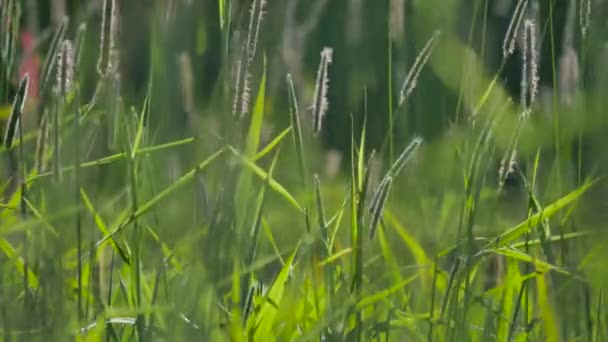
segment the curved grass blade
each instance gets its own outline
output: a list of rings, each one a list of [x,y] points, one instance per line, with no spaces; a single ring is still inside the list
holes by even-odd
[[[294,251],[283,266],[277,277],[268,291],[258,313],[250,317],[255,320],[247,323],[257,326],[254,335],[254,340],[265,341],[270,341],[274,340],[272,329],[278,314],[278,308],[281,303],[289,275],[292,271],[294,258],[298,250],[298,246]]]
[[[93,217],[94,221],[96,225],[100,231],[104,236],[109,235],[109,233],[106,225],[101,217],[95,209],[85,191],[81,187],[80,192],[83,201],[88,210]],[[130,265],[130,260],[129,256],[126,252],[112,236],[110,242],[115,251],[127,265]]]
[[[396,178],[410,159],[413,155],[419,148],[423,141],[421,137],[415,137],[412,141],[404,150],[395,162],[388,171],[387,176],[392,176],[390,177]]]
[[[205,169],[226,150],[222,148],[216,152],[204,161],[184,175],[179,179],[168,187],[166,188],[157,195],[139,207],[138,210],[133,213],[121,224],[115,229],[111,231],[95,244],[98,247],[117,233],[126,227],[136,219],[145,214],[167,197],[179,189],[187,184],[197,176],[199,172]]]
[[[0,238],[0,249],[10,260],[14,261],[17,272],[23,277],[25,277],[24,273],[26,268],[25,263],[22,257],[18,256],[16,252],[14,247],[6,240],[4,238]],[[32,289],[37,290],[39,282],[37,276],[32,272],[31,267],[27,267],[27,274],[28,284]]]
[[[21,120],[21,117],[27,96],[27,92],[29,84],[29,76],[26,74],[20,82],[17,94],[16,94],[11,112],[6,128],[4,139],[4,146],[7,150],[11,148],[17,131],[19,120]]]
[[[362,309],[386,298],[400,290],[404,287],[411,283],[419,277],[417,273],[416,275],[410,277],[410,278],[406,279],[401,282],[397,283],[389,288],[386,289],[374,294],[361,299],[356,305],[357,309]]]
[[[290,126],[281,133],[252,158],[252,161],[255,162],[262,158],[272,151],[281,143],[285,136],[291,132],[292,128],[291,126]]]
[[[270,187],[276,192],[280,195],[289,203],[300,212],[304,212],[304,210],[298,203],[295,199],[282,185],[277,182],[271,177],[269,177],[268,173],[262,169],[254,163],[241,154],[235,149],[232,147],[228,146],[229,150],[238,157],[240,162],[249,169],[260,178],[265,181],[268,180]]]
[[[293,138],[299,165],[300,175],[302,180],[302,184],[306,189],[306,169],[303,148],[303,141],[300,121],[300,117],[299,108],[295,91],[292,78],[290,74],[287,74],[287,81],[289,93],[290,110],[290,114],[291,126],[294,128],[293,133]]]
[[[49,231],[56,237],[59,237],[59,235],[55,228],[50,224],[48,220],[44,218],[41,214],[33,205],[27,198],[23,199],[28,207],[29,212],[33,213],[36,218],[43,223],[43,224],[47,229]]]
[[[389,192],[392,185],[393,178],[389,176],[384,180],[380,184],[372,199],[372,204],[370,208],[371,217],[369,234],[370,240],[373,239],[378,225],[382,217],[383,212],[387,201]]]
[[[511,248],[503,247],[488,250],[484,252],[487,252],[502,255],[510,259],[514,259],[515,260],[533,264],[536,270],[544,273],[547,271],[551,270],[567,275],[572,274],[566,270],[562,268],[534,257],[527,254]]]
[[[257,151],[259,145],[263,122],[265,107],[266,81],[266,58],[264,55],[264,67],[261,81],[253,110],[245,147],[245,155],[249,158],[253,158]]]
[[[189,144],[197,140],[195,137],[188,138],[167,143],[140,149],[136,152],[136,156],[145,155],[162,151],[171,148]],[[122,152],[80,164],[80,168],[87,168],[105,165],[126,158],[129,154]],[[51,175],[50,171],[41,174],[33,175],[27,179],[26,183],[30,183],[40,178],[46,177]],[[61,169],[61,172],[73,171],[75,166],[69,166]]]
[[[60,46],[64,39],[68,24],[69,20],[67,17],[64,17],[59,24],[53,35],[47,55],[46,54],[41,74],[40,93],[43,97],[47,88],[52,70],[55,63],[57,54]]]
[[[342,257],[351,253],[352,253],[353,249],[349,247],[348,247],[333,254],[328,257],[320,262],[319,262],[318,266],[324,266],[332,263]]]
[[[526,220],[515,226],[509,229],[496,238],[496,241],[489,244],[486,248],[496,247],[501,247],[518,238],[543,221],[550,218],[562,209],[578,200],[583,194],[597,182],[597,180],[587,182],[577,189],[573,191],[543,208],[541,212],[536,213]]]

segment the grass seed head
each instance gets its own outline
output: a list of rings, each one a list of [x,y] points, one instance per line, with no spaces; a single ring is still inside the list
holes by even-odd
[[[528,0],[519,0],[516,6],[513,14],[509,23],[502,47],[503,53],[503,58],[506,58],[514,53],[515,49],[515,45],[519,31],[520,25],[525,13],[527,8]]]
[[[74,51],[72,42],[69,40],[64,40],[61,45],[57,55],[56,78],[55,92],[60,95],[64,96],[72,90],[74,81],[74,72],[75,68],[74,59]]]
[[[327,97],[329,86],[328,66],[332,63],[333,49],[329,47],[325,47],[321,52],[320,64],[317,73],[317,78],[315,84],[315,88],[312,107],[311,105],[313,124],[313,130],[315,134],[320,132],[322,128],[322,121],[328,110],[329,104]]]

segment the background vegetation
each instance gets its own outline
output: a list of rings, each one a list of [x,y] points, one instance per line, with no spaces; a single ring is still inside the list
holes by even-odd
[[[5,132],[2,148],[2,201],[0,211],[0,335],[6,340],[204,340],[305,341],[407,340],[474,341],[607,341],[608,315],[604,290],[608,279],[604,264],[608,213],[605,142],[608,77],[608,2],[601,0],[122,0],[1,0],[0,112]]]

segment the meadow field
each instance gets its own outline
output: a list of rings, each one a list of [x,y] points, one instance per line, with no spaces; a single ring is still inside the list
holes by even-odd
[[[3,132],[0,158],[0,338],[5,341],[608,341],[607,259],[608,255],[608,139],[608,0],[0,0],[0,122]]]

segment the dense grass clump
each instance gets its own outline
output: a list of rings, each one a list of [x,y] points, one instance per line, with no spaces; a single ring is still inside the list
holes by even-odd
[[[608,11],[606,1],[466,0],[384,1],[211,0],[199,1],[6,1],[1,2],[0,53],[0,102],[4,128],[0,215],[0,335],[3,340],[40,340],[367,341],[607,341],[608,321],[605,294],[606,193],[605,113],[608,66],[605,27],[594,21]]]

